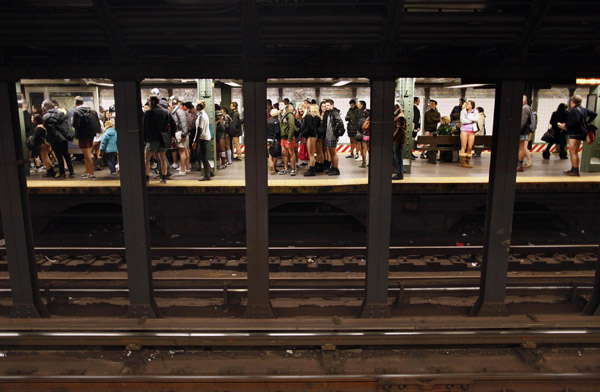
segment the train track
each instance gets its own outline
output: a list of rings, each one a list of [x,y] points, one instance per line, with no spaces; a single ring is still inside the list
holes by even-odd
[[[366,264],[366,249],[362,247],[272,247],[270,251],[269,267],[271,272],[302,271],[364,271]],[[483,246],[428,246],[426,247],[390,247],[389,271],[460,271],[479,270],[482,260]],[[512,246],[509,261],[509,271],[553,271],[594,269],[597,261],[598,245],[570,245],[536,246]],[[38,269],[42,271],[107,271],[126,270],[125,248],[121,247],[40,247],[36,248]],[[195,247],[152,248],[153,270],[216,269],[246,271],[246,248],[242,247],[207,248]],[[0,263],[0,271],[8,269],[4,258]],[[0,248],[0,256],[5,256],[5,248]]]

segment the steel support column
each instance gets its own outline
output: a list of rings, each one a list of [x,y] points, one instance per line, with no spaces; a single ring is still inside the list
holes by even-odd
[[[13,302],[10,317],[28,317],[32,318],[49,317],[49,314],[42,303],[39,295],[30,210],[26,180],[26,161],[23,152],[21,129],[17,104],[16,83],[3,81],[0,84],[0,149],[1,153],[0,172],[0,205],[10,280],[11,292]]]
[[[246,229],[248,288],[248,303],[244,317],[255,318],[274,318],[275,314],[272,308],[269,295],[269,259],[268,236],[268,196],[266,134],[266,113],[265,109],[266,95],[266,80],[254,81],[244,80],[243,89],[244,111],[245,115],[244,122],[247,137],[245,159]]]
[[[147,192],[145,177],[140,86],[139,81],[126,81],[116,80],[114,84],[115,103],[118,115],[116,123],[116,128],[118,135],[118,141],[121,186],[122,210],[124,228],[130,305],[129,316],[153,318],[160,317],[160,313],[153,296],[153,287],[151,267],[151,258]]]
[[[367,252],[366,295],[361,310],[361,317],[387,317],[391,315],[387,302],[390,232],[391,225],[392,175],[392,162],[393,114],[395,91],[395,82],[392,78],[388,80],[374,80],[371,84],[371,137],[370,141],[368,195],[369,199],[368,218]]]
[[[517,159],[522,107],[522,97],[525,90],[525,83],[521,80],[505,80],[497,85],[496,93],[493,138],[484,237],[484,250],[479,297],[471,311],[471,315],[486,316],[507,316],[505,301],[507,274],[515,196]]]

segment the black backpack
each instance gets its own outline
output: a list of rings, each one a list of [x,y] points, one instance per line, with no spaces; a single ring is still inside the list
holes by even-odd
[[[47,133],[50,138],[53,142],[59,142],[61,138],[57,138],[53,135],[56,133],[61,135],[65,139],[69,141],[73,140],[75,136],[75,132],[71,126],[68,122],[64,113],[60,111],[57,111],[44,116],[44,124],[47,128]]]
[[[86,121],[86,125],[83,129],[89,130],[89,134],[85,135],[92,138],[101,132],[100,122],[98,114],[95,110],[92,109],[84,113],[83,117]]]

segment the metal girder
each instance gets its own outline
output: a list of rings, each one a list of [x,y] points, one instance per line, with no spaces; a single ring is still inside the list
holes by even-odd
[[[393,113],[395,93],[395,82],[392,78],[383,80],[373,80],[371,84],[371,128],[368,195],[369,201],[368,216],[367,247],[366,295],[361,308],[361,317],[369,317],[378,318],[391,316],[387,301],[390,234],[391,224],[392,176],[392,143],[394,127],[393,120]]]
[[[399,101],[402,107],[403,112],[407,120],[407,132],[406,142],[403,149],[403,164],[406,175],[411,173],[411,157],[413,146],[413,140],[412,133],[414,125],[413,121],[414,115],[414,100],[415,78],[400,78],[397,85],[398,91]]]
[[[382,45],[383,56],[386,61],[392,58],[393,53],[392,48],[393,42],[401,25],[405,0],[389,0],[389,7],[384,25],[384,33]]]
[[[117,138],[119,154],[122,208],[126,254],[130,304],[129,313],[130,317],[140,317],[153,318],[160,317],[160,312],[153,296],[153,290],[148,206],[144,160],[141,109],[141,94],[139,81],[127,80],[114,80],[114,87],[115,103],[118,115],[116,122]]]
[[[493,138],[484,237],[484,249],[479,297],[471,311],[471,315],[484,316],[508,316],[505,304],[506,285],[511,236],[516,184],[516,172],[518,153],[518,145],[522,107],[522,96],[525,89],[525,82],[521,80],[504,80],[497,86],[496,93]]]
[[[266,80],[244,80],[243,85],[244,115],[244,125],[246,134],[252,136],[245,139],[246,152],[245,157],[245,169],[246,225],[247,266],[248,284],[248,300],[245,317],[252,318],[275,318],[275,313],[271,305],[269,294],[269,258],[268,235],[268,194],[266,136],[266,112],[265,108],[266,96]]]
[[[537,31],[538,31],[544,17],[546,15],[554,0],[537,0],[532,12],[528,18],[522,31],[517,40],[516,45],[519,54],[522,59],[526,56]]]
[[[17,105],[16,82],[0,81],[0,151],[1,155],[0,170],[0,205],[7,258],[13,304],[10,317],[28,317],[33,318],[50,317],[40,298],[37,279],[37,269],[35,260],[31,218],[26,180],[26,167],[27,161],[24,156],[19,115]]]
[[[107,0],[93,0],[94,8],[104,28],[105,35],[109,42],[109,47],[113,61],[117,63],[121,60],[127,59],[132,57],[131,50],[127,48],[122,35],[118,26],[114,21],[114,15],[113,15]]]

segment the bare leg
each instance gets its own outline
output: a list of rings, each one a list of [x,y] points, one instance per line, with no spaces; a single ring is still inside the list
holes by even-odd
[[[572,165],[572,167],[578,169],[580,164],[579,154],[578,156],[581,140],[569,139],[569,150],[570,158]]]

